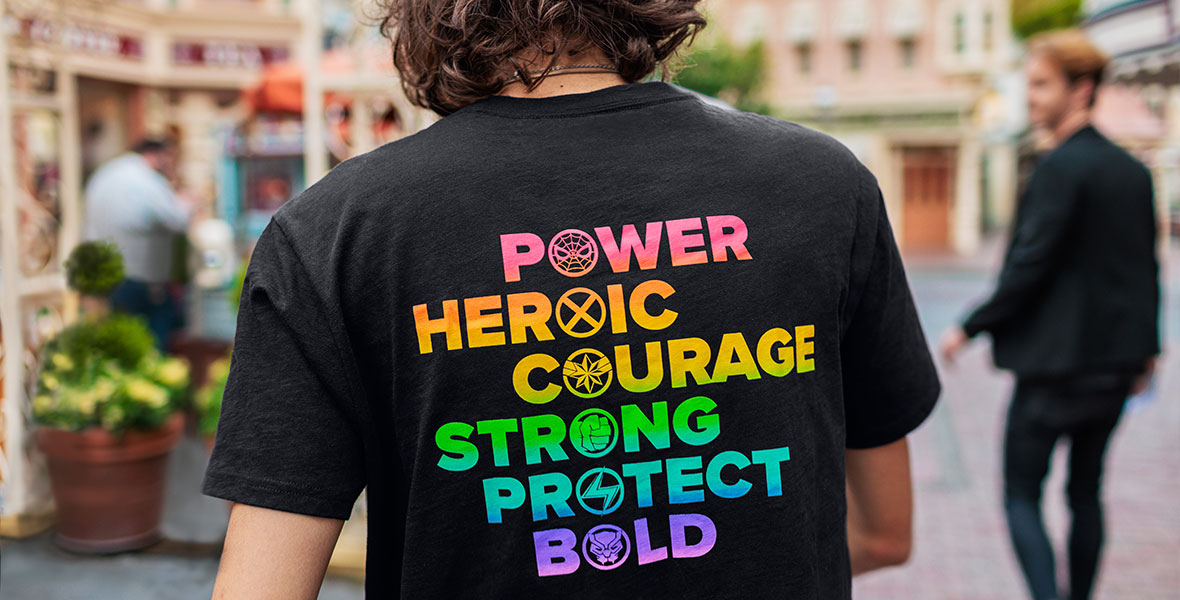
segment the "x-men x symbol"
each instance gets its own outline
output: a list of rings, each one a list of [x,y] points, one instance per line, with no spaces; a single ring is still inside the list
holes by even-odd
[[[606,319],[606,310],[605,303],[599,295],[590,289],[580,287],[571,289],[561,296],[557,302],[556,319],[558,324],[565,333],[577,338],[585,338],[597,333],[603,325]],[[585,299],[580,303],[574,300],[574,295],[586,295]],[[575,328],[584,322],[589,326],[589,330],[579,330]],[[597,317],[591,314],[591,309],[597,307]],[[567,318],[562,318],[567,313],[566,308],[570,314]]]

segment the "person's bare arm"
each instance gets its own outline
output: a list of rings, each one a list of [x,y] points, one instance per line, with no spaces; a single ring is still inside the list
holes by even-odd
[[[852,572],[853,576],[882,567],[902,564],[908,560],[912,543],[912,487],[907,438],[903,438],[882,446],[865,449],[846,449],[845,457],[846,467],[847,525]]]
[[[342,520],[283,512],[234,502],[213,595],[214,600],[226,599],[245,600],[281,599],[286,600],[315,599],[318,595],[328,563],[343,525]]]

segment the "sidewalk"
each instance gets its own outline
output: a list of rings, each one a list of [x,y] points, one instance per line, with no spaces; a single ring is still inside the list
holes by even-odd
[[[910,562],[900,567],[869,573],[854,580],[855,597],[876,600],[1008,600],[1028,597],[1007,533],[1002,507],[1001,442],[1012,377],[993,368],[988,343],[979,341],[969,348],[953,370],[940,365],[945,391],[932,416],[911,436],[911,456],[915,485],[915,544]],[[1125,414],[1108,447],[1103,494],[1106,510],[1106,544],[1096,583],[1095,599],[1180,599],[1180,409],[1180,364],[1175,350],[1180,344],[1180,246],[1171,246],[1165,265],[1165,346],[1173,351],[1163,359],[1157,401],[1137,412]],[[967,258],[922,258],[907,261],[912,286],[931,343],[991,288],[1000,253]],[[1058,554],[1059,581],[1066,581],[1064,550],[1069,518],[1064,492],[1068,441],[1057,446],[1043,501],[1046,524]]]
[[[207,461],[207,452],[202,441],[190,434],[175,450],[170,460],[163,524],[164,541],[141,552],[97,557],[70,554],[52,544],[51,531],[23,540],[0,540],[0,598],[7,600],[190,600],[211,597],[223,538],[228,520],[228,503],[200,494],[200,485]],[[362,597],[362,587],[357,581],[328,576],[319,597],[325,600],[354,600]]]

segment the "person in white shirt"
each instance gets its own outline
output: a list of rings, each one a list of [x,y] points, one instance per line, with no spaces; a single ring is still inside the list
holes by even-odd
[[[145,316],[161,351],[166,349],[171,334],[182,320],[179,305],[167,290],[172,267],[174,236],[186,232],[194,214],[194,204],[175,191],[165,174],[172,172],[176,159],[176,149],[173,141],[149,138],[138,142],[133,148],[102,165],[90,178],[84,192],[85,201],[84,238],[88,240],[106,239],[115,243],[123,255],[125,278],[111,295],[112,309]]]

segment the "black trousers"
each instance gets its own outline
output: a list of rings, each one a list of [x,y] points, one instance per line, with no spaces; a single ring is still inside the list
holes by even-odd
[[[1053,550],[1041,516],[1041,499],[1044,479],[1048,473],[1052,452],[1059,437],[1069,437],[1070,445],[1067,497],[1072,516],[1068,545],[1070,600],[1086,600],[1090,596],[1104,539],[1104,524],[1100,492],[1105,453],[1112,433],[1118,423],[1133,380],[1132,374],[1111,373],[1052,379],[1018,377],[1008,413],[1003,450],[1004,504],[1009,532],[1019,562],[1034,600],[1059,599]]]

